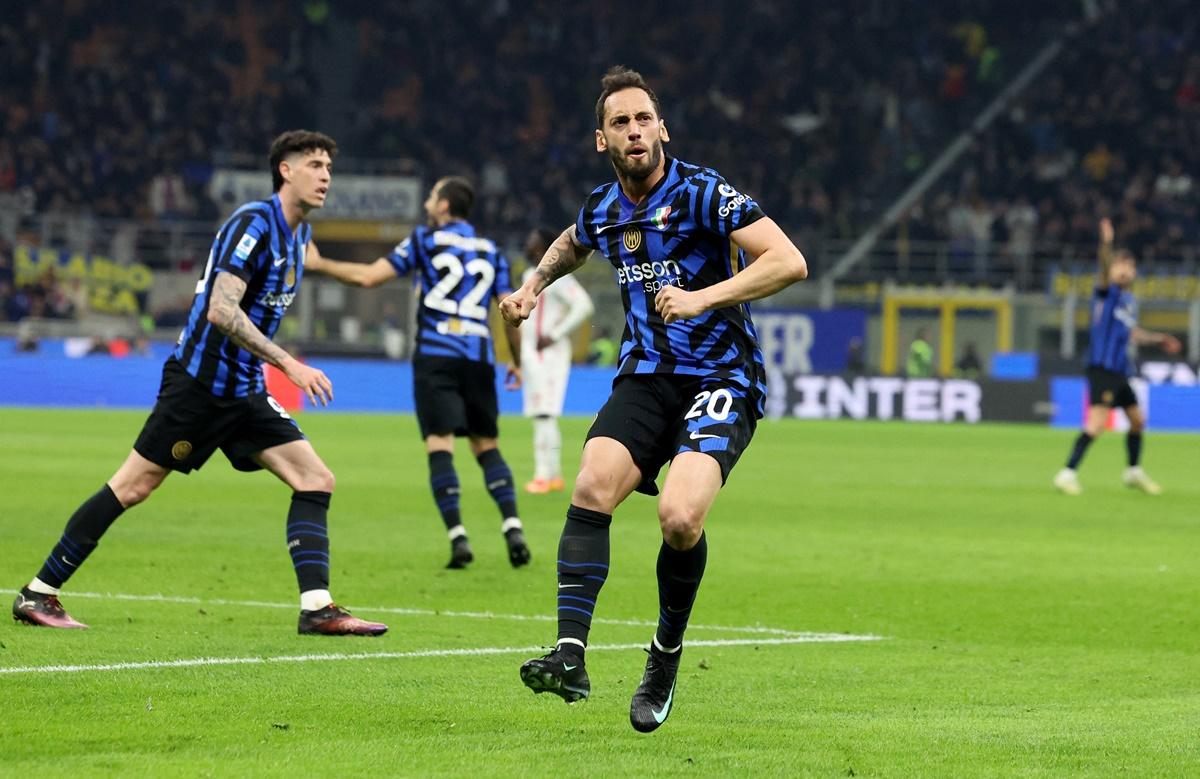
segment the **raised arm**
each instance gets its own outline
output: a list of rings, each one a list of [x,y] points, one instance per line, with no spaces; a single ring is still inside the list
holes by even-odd
[[[527,319],[536,305],[536,298],[546,287],[558,278],[573,272],[582,266],[591,252],[576,239],[576,226],[572,225],[563,231],[546,252],[532,275],[520,288],[500,302],[500,311],[506,322],[515,326]]]
[[[266,362],[282,370],[292,383],[304,390],[313,404],[327,405],[333,399],[331,382],[322,371],[305,365],[297,360],[285,350],[271,341],[254,325],[241,307],[241,302],[247,287],[246,282],[234,273],[219,271],[215,278],[207,316],[208,321],[240,347]]]
[[[378,286],[398,276],[396,269],[387,258],[381,257],[370,263],[339,261],[325,258],[321,255],[314,242],[310,242],[306,250],[305,269],[329,276],[349,285],[369,288]]]
[[[664,287],[656,297],[656,308],[666,323],[698,316],[706,311],[731,306],[765,297],[807,277],[807,263],[799,250],[772,219],[764,217],[730,234],[731,240],[753,258],[745,269],[728,279],[701,290],[689,291],[673,286]]]
[[[1114,230],[1110,219],[1106,217],[1101,219],[1099,223],[1099,234],[1100,238],[1097,255],[1098,259],[1097,274],[1097,288],[1106,289],[1110,283],[1110,270],[1113,259],[1113,252]]]

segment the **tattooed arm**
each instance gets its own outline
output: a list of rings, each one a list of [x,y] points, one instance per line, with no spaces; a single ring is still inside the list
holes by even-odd
[[[241,307],[241,302],[246,290],[246,282],[233,273],[219,272],[214,282],[208,310],[207,319],[238,346],[266,362],[282,370],[292,383],[304,390],[313,404],[327,405],[332,399],[332,384],[322,371],[303,364],[269,339],[254,325]]]
[[[555,280],[576,270],[584,264],[591,251],[580,244],[576,237],[576,227],[572,224],[558,237],[545,253],[534,273],[520,288],[501,302],[500,311],[506,322],[516,326],[529,317],[536,304],[536,300],[541,291]]]

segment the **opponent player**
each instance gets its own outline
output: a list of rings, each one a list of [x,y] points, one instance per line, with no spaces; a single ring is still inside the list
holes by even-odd
[[[315,403],[326,405],[333,399],[332,384],[321,370],[302,364],[270,340],[296,294],[302,276],[306,251],[316,251],[304,216],[323,205],[330,185],[335,142],[325,134],[299,130],[282,133],[273,143],[268,156],[275,193],[269,200],[247,203],[235,211],[218,232],[196,291],[191,313],[172,356],[166,361],[158,399],[130,454],[111,479],[77,510],[37,576],[19,592],[13,607],[14,619],[31,624],[62,628],[86,628],[67,614],[57,597],[60,589],[90,555],[109,526],[127,509],[145,500],[174,470],[185,474],[201,467],[219,447],[237,470],[250,471],[266,468],[293,489],[285,536],[300,588],[299,634],[381,635],[388,629],[384,624],[359,620],[334,603],[329,592],[329,545],[326,520],[335,478],[283,407],[264,390],[263,362],[276,366]]]
[[[1123,474],[1124,484],[1153,495],[1161,493],[1161,487],[1146,475],[1140,465],[1145,419],[1128,379],[1132,369],[1129,352],[1131,338],[1135,344],[1156,344],[1173,354],[1180,350],[1180,342],[1172,335],[1143,329],[1137,325],[1137,303],[1131,288],[1136,277],[1136,260],[1130,251],[1123,249],[1113,251],[1114,232],[1110,219],[1100,220],[1100,243],[1098,251],[1098,276],[1091,307],[1090,341],[1086,367],[1090,403],[1084,428],[1075,442],[1067,464],[1054,478],[1054,486],[1067,495],[1078,495],[1083,490],[1077,475],[1077,469],[1091,443],[1103,432],[1111,409],[1115,407],[1123,409],[1130,423],[1126,441],[1128,465]]]
[[[486,487],[499,508],[511,566],[519,567],[529,563],[530,554],[518,515],[513,476],[498,448],[498,408],[487,302],[512,291],[508,262],[492,241],[478,236],[468,220],[474,199],[473,189],[465,179],[450,176],[435,183],[424,204],[428,225],[418,227],[387,256],[370,263],[343,262],[324,258],[314,251],[308,261],[308,268],[356,286],[373,287],[412,272],[421,294],[416,352],[413,362],[414,394],[420,431],[426,445],[432,493],[451,541],[451,558],[446,567],[459,570],[475,559],[460,515],[459,482],[453,462],[454,438],[465,435],[483,473]],[[520,388],[520,351],[515,330],[507,328],[514,363],[507,367],[506,387]]]
[[[524,415],[533,419],[535,472],[533,480],[525,485],[526,493],[539,494],[562,490],[564,486],[561,469],[561,433],[557,424],[562,411],[571,364],[571,335],[594,311],[593,303],[580,283],[571,276],[564,276],[559,283],[549,287],[539,296],[530,327],[521,330]],[[522,280],[527,282],[535,273],[534,268],[558,235],[545,228],[537,228],[530,232],[523,247],[529,267]]]
[[[631,701],[630,722],[639,731],[655,730],[671,712],[684,633],[706,564],[705,519],[721,487],[750,440],[764,407],[764,368],[746,303],[776,292],[808,275],[803,255],[751,197],[730,186],[718,173],[665,156],[663,146],[669,139],[656,96],[638,73],[619,67],[608,71],[596,109],[596,149],[610,158],[618,179],[593,191],[576,220],[551,245],[531,279],[501,304],[501,312],[515,325],[532,315],[544,287],[580,266],[593,249],[612,262],[627,314],[617,380],[588,435],[558,551],[558,638],[555,650],[521,666],[521,678],[534,692],[553,692],[571,703],[590,694],[584,653],[597,598],[609,571],[609,529],[614,509],[635,490],[654,496],[658,470],[670,462],[657,508],[663,539],[657,563],[660,612],[644,675]]]

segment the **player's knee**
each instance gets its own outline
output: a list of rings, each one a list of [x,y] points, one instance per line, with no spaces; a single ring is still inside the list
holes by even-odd
[[[1139,434],[1143,432],[1145,428],[1145,424],[1143,420],[1139,418],[1140,419],[1130,419],[1129,424],[1129,432],[1132,433]]]
[[[585,469],[579,473],[575,483],[572,495],[572,503],[579,507],[610,514],[615,510],[616,498],[613,488],[608,480],[601,478],[596,472]]]
[[[123,507],[129,508],[146,500],[162,480],[143,477],[119,484],[111,485],[114,494]]]
[[[333,493],[336,483],[336,479],[332,471],[323,466],[309,474],[307,479],[310,485],[304,491],[312,491]]]
[[[659,511],[660,525],[665,542],[674,549],[681,550],[689,549],[697,543],[703,530],[704,513],[693,508],[683,505],[660,502]]]
[[[335,476],[323,463],[315,466],[309,466],[287,475],[285,481],[292,489],[298,492],[320,492],[333,493],[335,485]]]

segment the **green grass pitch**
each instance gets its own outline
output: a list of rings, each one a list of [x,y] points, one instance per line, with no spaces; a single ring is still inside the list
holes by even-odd
[[[1097,442],[1080,472],[1086,492],[1074,500],[1054,493],[1049,482],[1069,448],[1071,433],[1036,427],[764,422],[709,518],[710,555],[671,718],[655,735],[636,734],[626,718],[657,608],[654,569],[659,540],[653,500],[635,495],[618,511],[613,528],[612,572],[601,598],[591,641],[613,647],[589,654],[593,698],[575,706],[527,691],[518,680],[518,664],[553,640],[554,556],[567,496],[522,496],[521,508],[535,559],[528,569],[510,570],[479,470],[462,445],[456,459],[477,562],[465,573],[442,570],[449,547],[428,492],[424,455],[412,417],[309,414],[301,423],[339,479],[330,517],[334,596],[363,616],[384,619],[392,630],[379,640],[296,636],[295,582],[282,537],[289,491],[267,474],[236,474],[219,454],[198,474],[171,477],[151,500],[121,518],[64,594],[66,606],[93,629],[74,633],[0,625],[0,776],[281,776],[340,775],[455,776],[1197,776],[1200,766],[1200,437],[1148,435],[1145,467],[1166,489],[1158,499],[1131,492],[1118,482],[1125,449],[1118,435]],[[0,581],[13,590],[34,574],[71,512],[107,478],[125,455],[144,417],[140,412],[0,410]],[[504,419],[502,448],[521,483],[531,472],[530,429],[523,419]],[[573,474],[587,420],[564,422],[566,467]],[[189,661],[202,657],[235,664],[114,669],[113,664]],[[799,642],[803,632],[879,636],[877,641]],[[101,667],[71,673],[28,670],[63,665]]]

